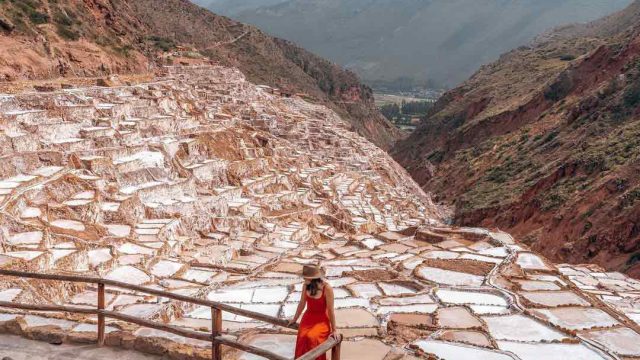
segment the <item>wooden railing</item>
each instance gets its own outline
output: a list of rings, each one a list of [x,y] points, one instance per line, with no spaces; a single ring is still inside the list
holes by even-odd
[[[105,341],[105,318],[111,318],[167,332],[188,338],[212,342],[212,360],[222,360],[221,353],[221,346],[223,345],[260,356],[272,360],[292,360],[267,350],[238,342],[232,338],[225,336],[222,331],[222,312],[226,311],[231,313],[278,326],[297,330],[297,324],[290,325],[286,320],[255,312],[234,307],[223,303],[181,295],[155,289],[102,278],[70,275],[37,273],[0,269],[0,275],[15,277],[92,284],[98,284],[98,299],[96,308],[73,306],[51,305],[39,305],[0,301],[0,307],[46,312],[63,312],[85,314],[93,314],[98,316],[97,329],[97,342],[99,346],[103,346]],[[202,306],[206,306],[211,309],[212,331],[208,333],[186,329],[168,324],[160,323],[123,314],[105,309],[105,285],[139,292]],[[331,337],[317,348],[294,360],[313,360],[321,355],[331,351],[333,360],[339,360],[342,335],[338,338]]]

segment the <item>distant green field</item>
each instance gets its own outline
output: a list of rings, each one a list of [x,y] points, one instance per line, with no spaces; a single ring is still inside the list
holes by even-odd
[[[413,102],[430,101],[430,99],[419,98],[388,94],[374,93],[375,105],[379,107],[383,105],[395,103],[401,105],[403,100],[406,102]]]

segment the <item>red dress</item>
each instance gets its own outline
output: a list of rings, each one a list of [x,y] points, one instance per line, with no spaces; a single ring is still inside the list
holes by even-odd
[[[303,316],[299,327],[296,344],[295,358],[298,358],[317,347],[328,339],[331,333],[331,327],[329,318],[327,312],[327,306],[324,291],[325,287],[323,287],[321,298],[315,299],[309,296],[305,290],[304,294],[307,308]],[[316,358],[316,360],[326,360],[326,353]]]

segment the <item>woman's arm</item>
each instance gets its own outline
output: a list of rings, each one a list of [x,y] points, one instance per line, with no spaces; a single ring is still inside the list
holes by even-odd
[[[334,306],[334,294],[333,290],[329,284],[325,284],[326,288],[325,295],[327,307],[328,316],[331,324],[332,335],[337,336],[339,333],[336,324]]]
[[[301,291],[301,296],[296,312],[294,316],[289,322],[290,325],[296,323],[305,308],[306,304],[305,290],[303,285],[302,293]]]

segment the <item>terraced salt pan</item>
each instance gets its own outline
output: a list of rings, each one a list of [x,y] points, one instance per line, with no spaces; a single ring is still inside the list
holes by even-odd
[[[92,290],[88,290],[81,293],[77,294],[69,301],[73,304],[88,305],[93,306],[97,306],[97,300],[98,296],[97,291]],[[105,291],[105,300],[108,305],[109,303],[117,296],[113,294]]]
[[[259,334],[243,340],[242,342],[256,347],[270,351],[286,358],[293,358],[295,354],[294,355],[296,337],[292,335],[268,334]],[[259,356],[247,353],[242,353],[238,360],[263,360],[264,358]]]
[[[421,294],[413,296],[393,297],[388,297],[379,299],[378,301],[380,305],[397,305],[420,304],[430,304],[434,303],[434,299],[428,294]]]
[[[362,307],[369,308],[371,305],[369,300],[365,298],[348,297],[348,298],[335,299],[334,304],[335,308],[343,308],[358,307]]]
[[[20,217],[24,219],[35,218],[39,217],[43,214],[42,213],[40,209],[35,207],[26,207],[22,212],[20,216]]]
[[[551,323],[566,329],[577,330],[587,329],[595,327],[608,327],[620,324],[615,319],[605,312],[596,308],[572,307],[561,307],[563,308],[547,309],[540,309],[535,311],[545,316]]]
[[[511,356],[497,352],[475,347],[459,344],[454,344],[440,341],[430,340],[420,340],[413,343],[415,345],[426,353],[435,355],[442,360],[459,360],[463,359],[484,360],[514,360]]]
[[[382,241],[374,238],[369,238],[362,241],[361,242],[365,247],[371,250],[375,249],[378,246],[386,244]]]
[[[343,341],[341,351],[341,359],[356,359],[379,360],[383,360],[392,349],[379,340],[369,339],[361,339],[363,340],[349,341]]]
[[[40,251],[15,251],[13,252],[7,252],[5,255],[16,258],[18,258],[29,261],[34,259],[39,256],[40,256],[44,253]]]
[[[488,305],[501,306],[506,308],[508,304],[507,300],[502,297],[490,293],[466,291],[443,289],[439,289],[436,291],[436,295],[443,303],[458,304],[467,304]]]
[[[499,264],[503,262],[503,259],[494,257],[486,256],[475,254],[469,254],[467,253],[460,256],[460,259],[473,260],[491,263],[495,264]]]
[[[90,250],[88,252],[89,263],[92,267],[96,267],[103,263],[112,259],[111,252],[109,248],[102,248],[98,249]]]
[[[370,283],[362,283],[358,284],[353,284],[346,286],[357,296],[362,297],[368,299],[373,298],[371,297],[381,296],[382,294],[376,284]]]
[[[77,250],[65,249],[51,249],[50,251],[52,255],[52,260],[54,263],[63,258],[77,252]],[[84,269],[81,268],[81,266],[78,266],[74,269],[78,271],[82,270],[86,270],[86,267],[87,266],[82,266]]]
[[[336,324],[338,328],[358,328],[375,327],[379,326],[377,318],[367,310],[359,308],[355,308],[353,309],[340,309],[336,310]]]
[[[127,315],[133,316],[146,319],[150,319],[159,314],[163,311],[163,304],[146,303],[137,304],[127,305],[117,309],[117,311]]]
[[[443,260],[452,259],[457,259],[460,255],[460,253],[449,251],[439,251],[435,250],[437,251],[429,251],[421,253],[420,256],[427,259],[445,259]]]
[[[378,307],[377,312],[378,314],[401,313],[416,313],[429,314],[433,313],[438,309],[438,305],[434,304],[412,304],[410,305],[386,306],[382,306]]]
[[[522,360],[565,360],[569,359],[574,360],[599,360],[610,359],[602,356],[593,350],[581,344],[544,344],[546,343],[531,344],[515,342],[498,341],[498,347],[502,350],[510,352],[516,355]]]
[[[463,307],[450,307],[439,309],[437,313],[438,326],[444,328],[448,328],[465,329],[478,327],[482,327],[480,320],[470,313],[470,311]]]
[[[489,305],[473,305],[469,305],[469,306],[473,312],[477,315],[502,315],[511,313],[510,309],[506,307]]]
[[[117,248],[120,253],[132,255],[138,254],[147,255],[154,255],[155,251],[152,249],[131,243],[124,243]]]
[[[533,303],[549,307],[574,305],[585,306],[590,306],[590,303],[575,293],[570,291],[546,291],[528,292],[525,291],[518,293],[522,296]]]
[[[446,341],[457,342],[478,346],[490,348],[491,347],[491,343],[487,335],[483,333],[478,331],[460,330],[446,330],[441,332],[437,335],[437,339]]]
[[[208,299],[214,301],[229,303],[282,303],[287,297],[289,293],[288,289],[285,287],[272,287],[270,288],[262,288],[254,289],[250,288],[242,289],[222,289],[209,293]]]
[[[43,233],[40,231],[29,232],[19,233],[11,235],[8,239],[8,243],[12,245],[39,245],[43,238]]]
[[[456,286],[480,286],[484,281],[484,277],[476,275],[453,271],[430,267],[417,267],[416,275],[426,280],[445,285]]]
[[[184,267],[184,264],[178,262],[166,260],[160,260],[150,269],[151,273],[155,276],[163,278],[164,277],[171,277],[183,267]]]
[[[118,237],[126,237],[130,235],[131,231],[131,227],[127,225],[111,224],[106,224],[105,227],[109,233],[110,235]]]
[[[183,279],[196,282],[203,283],[207,283],[211,278],[217,274],[217,273],[211,271],[191,268],[191,269],[187,270],[182,277]]]
[[[531,270],[551,270],[540,257],[532,253],[519,253],[516,262],[518,265],[524,269]]]
[[[113,270],[104,277],[111,280],[122,281],[131,284],[137,285],[141,285],[149,282],[152,279],[146,273],[132,266],[122,266]]]
[[[517,314],[516,315],[498,316],[492,316],[482,317],[487,325],[489,332],[494,339],[500,340],[523,341],[533,341],[537,342],[544,341],[559,341],[566,338],[564,334],[533,319],[523,315]]]
[[[519,284],[522,290],[527,291],[552,290],[560,290],[561,288],[556,284],[552,282],[532,280],[515,280],[513,281]]]
[[[97,325],[93,324],[89,324],[83,323],[78,325],[72,329],[72,332],[79,333],[97,333]],[[109,326],[105,326],[105,333],[110,333],[115,331],[119,331],[120,329],[113,327]]]
[[[622,356],[640,356],[640,335],[634,331],[628,328],[614,328],[612,329],[597,330],[583,333],[583,335],[604,345],[618,354]]]
[[[260,313],[274,317],[278,317],[281,308],[281,304],[241,304],[238,306],[242,309]],[[255,320],[250,318],[225,312],[223,315],[223,320],[233,321],[240,322],[255,322]]]
[[[0,291],[0,301],[10,302],[14,300],[22,291],[22,289],[6,289],[8,290],[4,290]]]
[[[80,232],[85,230],[85,227],[83,223],[75,220],[62,219],[58,219],[51,222],[51,226],[52,225],[59,228],[68,230],[72,230]]]
[[[142,151],[135,154],[114,160],[114,164],[122,164],[128,162],[137,161],[141,163],[145,167],[162,167],[164,163],[164,156],[161,152]]]
[[[28,327],[46,326],[48,325],[57,326],[64,330],[69,330],[74,327],[77,323],[70,321],[61,319],[49,318],[39,316],[31,315],[25,315],[24,318]]]

